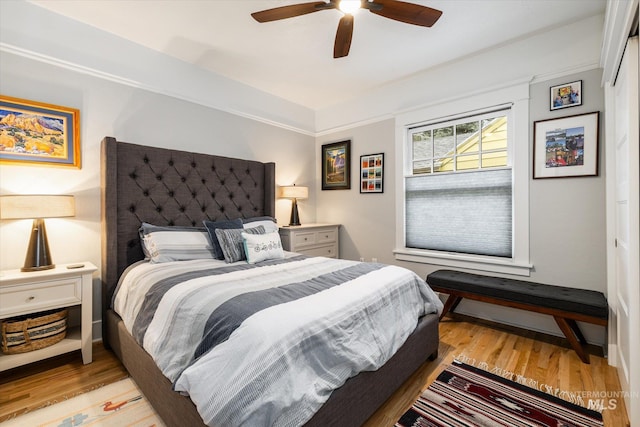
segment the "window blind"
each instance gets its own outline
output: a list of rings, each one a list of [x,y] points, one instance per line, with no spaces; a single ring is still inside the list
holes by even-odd
[[[406,247],[413,248],[504,257],[512,257],[512,169],[497,169],[460,173],[419,175],[406,177]]]

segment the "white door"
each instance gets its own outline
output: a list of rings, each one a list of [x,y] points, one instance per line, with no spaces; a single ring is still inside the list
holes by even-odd
[[[640,343],[640,279],[639,266],[640,262],[639,165],[638,54],[638,36],[628,40],[614,88],[614,141],[607,141],[615,144],[615,150],[607,150],[615,156],[615,171],[607,171],[610,179],[615,179],[615,228],[614,271],[615,283],[613,288],[615,296],[610,294],[608,298],[615,298],[614,308],[617,334],[617,367],[626,405],[632,426],[640,426]]]

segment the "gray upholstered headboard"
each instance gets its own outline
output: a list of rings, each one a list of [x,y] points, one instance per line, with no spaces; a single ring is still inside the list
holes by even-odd
[[[107,137],[102,140],[101,155],[102,276],[104,309],[110,301],[120,276],[127,266],[144,258],[137,233],[142,221],[157,225],[177,225],[202,226],[202,220],[215,220],[252,217],[266,215],[275,217],[275,164],[145,146],[116,141],[113,137]]]

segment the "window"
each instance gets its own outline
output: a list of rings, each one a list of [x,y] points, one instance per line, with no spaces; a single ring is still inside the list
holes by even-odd
[[[493,88],[431,104],[419,109],[404,112],[396,116],[396,142],[397,170],[401,174],[396,181],[396,247],[394,253],[397,260],[501,273],[528,276],[532,267],[529,261],[529,89],[528,80],[499,88]]]
[[[508,150],[509,140],[509,109],[418,127],[408,129],[411,158],[411,171],[405,178],[406,247],[413,248],[512,258],[512,174]]]

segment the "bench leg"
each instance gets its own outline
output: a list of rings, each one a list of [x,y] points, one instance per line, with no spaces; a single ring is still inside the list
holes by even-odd
[[[451,294],[450,294],[445,303],[440,318],[441,321],[445,315],[450,311],[453,312],[462,299],[462,297]]]
[[[568,341],[583,363],[588,364],[590,363],[589,358],[582,344],[585,340],[576,323],[570,319],[569,320],[558,316],[553,316],[556,322]]]
[[[571,319],[565,319],[575,334],[576,336],[583,345],[588,343],[587,342],[585,338],[581,332],[575,320]]]

